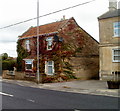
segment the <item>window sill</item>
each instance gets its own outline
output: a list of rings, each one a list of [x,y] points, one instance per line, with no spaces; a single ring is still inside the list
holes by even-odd
[[[113,61],[113,63],[120,63],[120,61]]]
[[[111,36],[114,38],[120,38],[120,35],[113,35],[115,36]]]
[[[25,69],[25,72],[33,72],[33,70],[31,69]]]
[[[55,74],[46,74],[49,76],[53,76]]]
[[[47,49],[47,51],[53,50],[51,49]]]

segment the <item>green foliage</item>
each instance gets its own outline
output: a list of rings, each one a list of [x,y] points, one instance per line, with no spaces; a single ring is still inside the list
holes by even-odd
[[[8,54],[7,53],[3,53],[2,56],[2,60],[6,60],[8,58]]]
[[[17,51],[18,55],[17,60],[17,69],[18,71],[22,71],[22,60],[28,56],[29,55],[25,49],[23,48],[21,43],[23,42],[18,40],[17,45]]]
[[[16,64],[16,61],[14,60],[7,59],[9,60],[3,60],[2,63],[2,70],[13,70],[13,66],[14,68]]]
[[[14,68],[16,64],[16,60],[13,60],[13,57],[8,57],[8,54],[7,53],[3,53],[2,55],[1,53],[2,65],[2,70],[13,70],[14,69],[13,66]]]

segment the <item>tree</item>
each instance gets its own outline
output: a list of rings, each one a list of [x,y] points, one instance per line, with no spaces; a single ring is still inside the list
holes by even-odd
[[[2,60],[6,60],[8,58],[8,54],[7,53],[3,53],[2,56]]]
[[[2,65],[2,70],[13,70],[13,66],[14,68],[16,64],[16,60],[13,59],[13,57],[8,57],[8,54],[7,53],[3,53],[2,55],[1,53]]]

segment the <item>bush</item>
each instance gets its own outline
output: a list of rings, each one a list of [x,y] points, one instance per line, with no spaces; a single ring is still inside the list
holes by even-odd
[[[14,60],[5,60],[3,61],[2,62],[2,70],[14,70],[13,66],[14,67],[15,67],[16,61]]]
[[[3,53],[2,56],[2,60],[6,60],[8,58],[8,54],[7,53]]]

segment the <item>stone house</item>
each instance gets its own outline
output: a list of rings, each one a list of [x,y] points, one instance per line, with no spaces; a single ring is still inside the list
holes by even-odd
[[[99,51],[98,47],[99,43],[97,41],[78,25],[74,18],[73,17],[69,19],[65,19],[51,23],[39,26],[39,44],[40,64],[40,75],[45,75],[45,77],[52,77],[54,76],[58,78],[62,76],[64,80],[65,78],[66,77],[71,78],[78,77],[76,78],[87,79],[98,78],[99,72]],[[30,75],[34,75],[36,78],[36,66],[37,60],[36,62],[37,48],[37,27],[30,27],[27,31],[20,36],[19,36],[17,49],[18,55],[17,62],[18,60],[18,68],[26,73],[26,76],[30,77]]]
[[[119,68],[120,62],[120,9],[117,9],[117,1],[115,0],[113,0],[109,2],[109,11],[105,13],[99,17],[98,18],[99,24],[99,28],[100,44],[100,52],[99,50],[100,54],[100,69],[99,71],[101,80],[105,80],[109,78],[111,78],[116,74],[120,74],[120,66]]]

